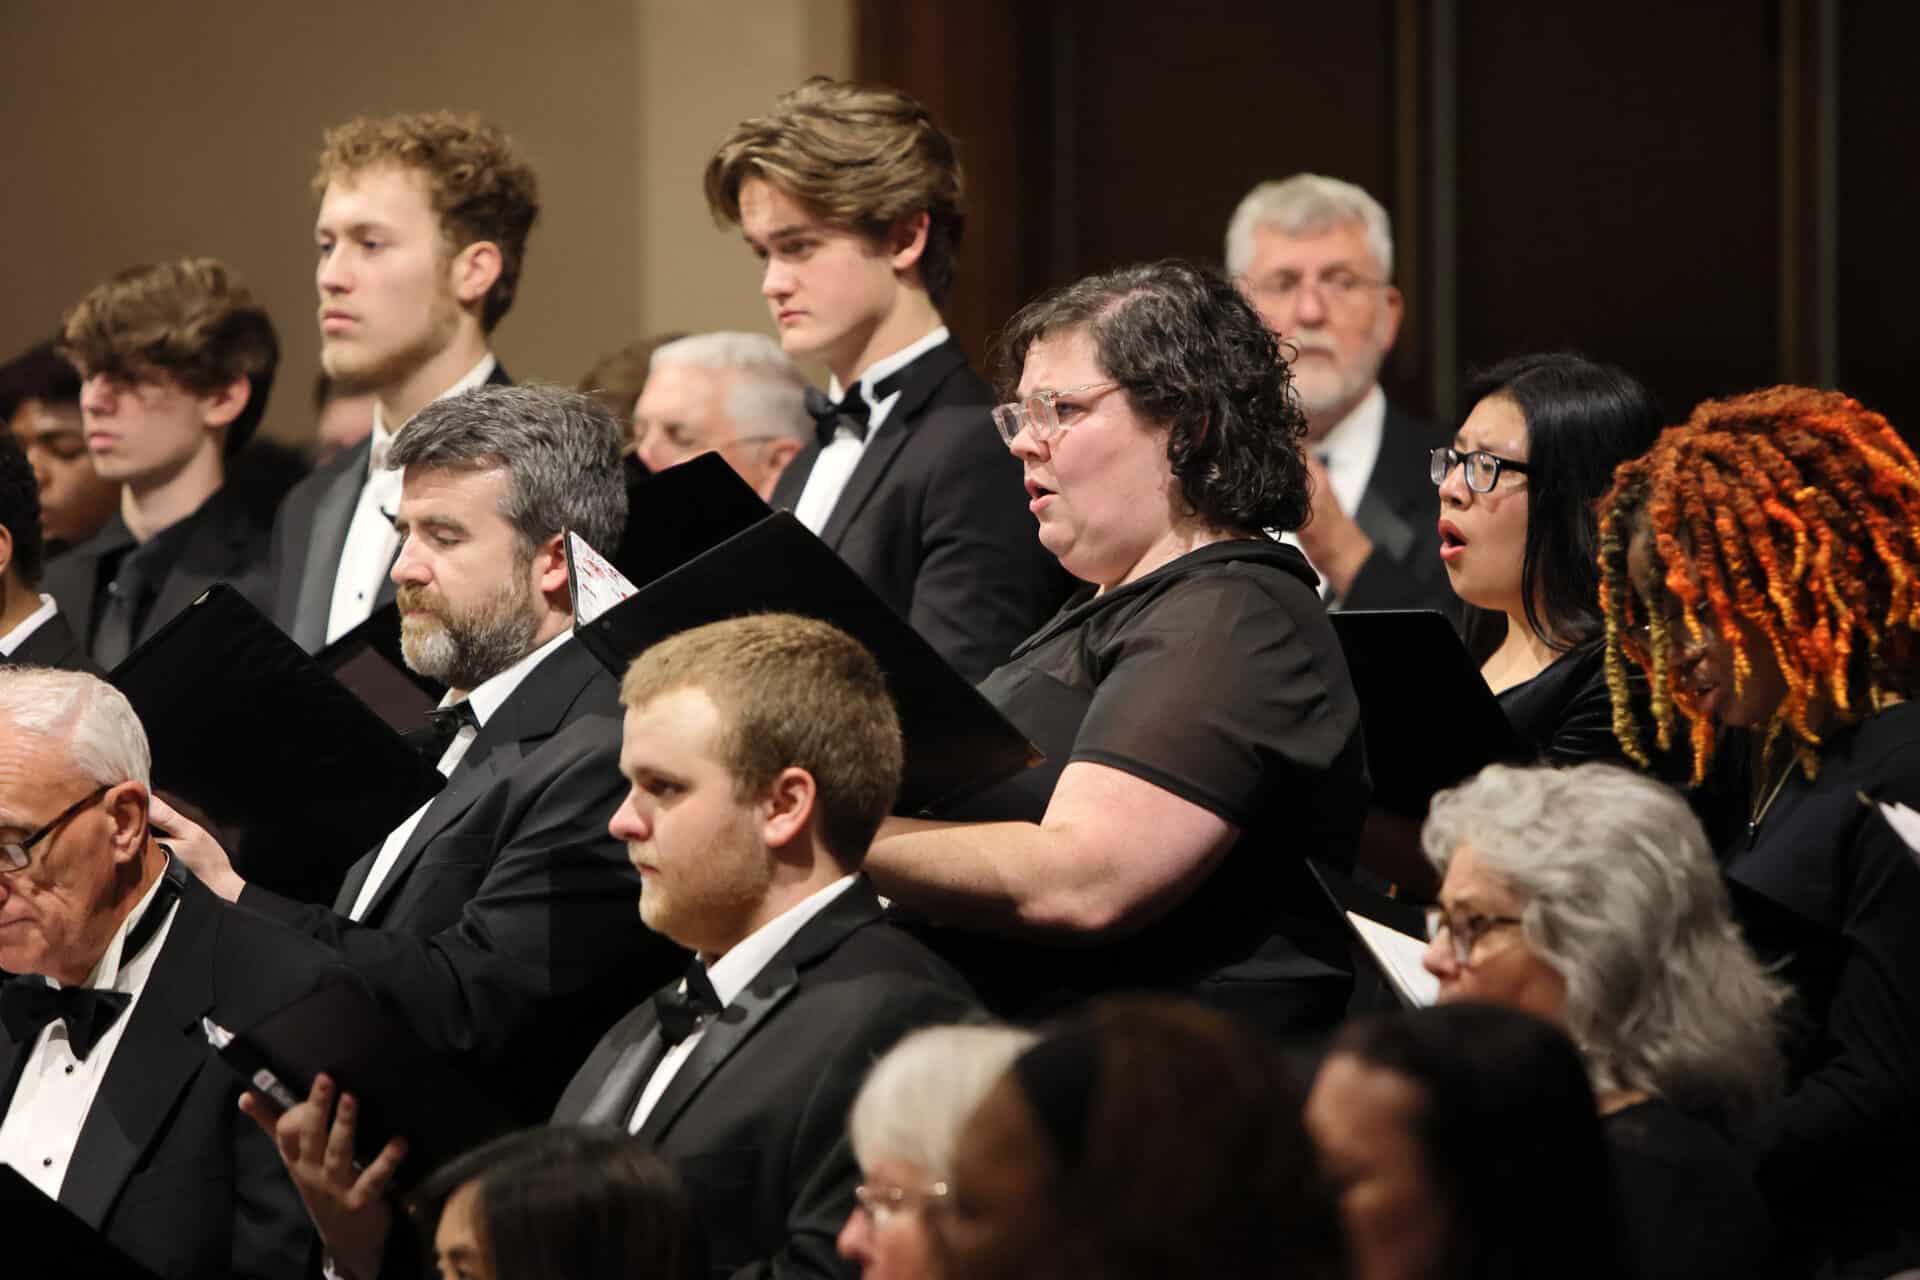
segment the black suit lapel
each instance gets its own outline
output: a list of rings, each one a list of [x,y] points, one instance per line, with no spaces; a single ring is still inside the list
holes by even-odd
[[[764,1025],[769,1017],[799,988],[804,972],[858,929],[881,918],[881,909],[871,885],[862,877],[806,924],[719,1016],[708,1021],[698,1042],[643,1123],[636,1136],[657,1144],[716,1072]]]
[[[72,548],[56,561],[62,571],[69,570],[62,578],[71,578],[71,589],[63,593],[55,591],[62,612],[68,616],[71,629],[86,643],[92,635],[96,594],[104,592],[105,558],[134,546],[133,537],[116,510],[93,538]],[[48,572],[49,581],[56,575],[51,566]]]
[[[965,356],[956,342],[949,340],[915,360],[905,371],[905,383],[896,402],[870,440],[819,534],[830,547],[838,548],[850,525],[870,498],[919,419],[919,415],[942,383],[954,372],[965,367]]]
[[[94,673],[99,672],[80,645],[63,612],[56,612],[21,643],[9,660],[0,657],[0,664],[10,661],[19,665],[34,665]]]
[[[309,525],[299,593],[293,621],[293,638],[310,653],[324,646],[336,579],[348,529],[368,472],[372,443],[370,435],[350,450],[317,497]]]
[[[249,545],[258,534],[249,527],[247,514],[239,500],[223,488],[207,499],[207,508],[194,526],[180,555],[148,610],[136,642],[144,642],[175,616],[179,615],[216,582],[240,575],[247,567]]]
[[[607,1125],[625,1130],[646,1083],[664,1058],[666,1046],[657,1029],[657,1019],[653,1016],[649,1002],[643,1015],[635,1018],[632,1035],[619,1047],[599,1086],[575,1122],[584,1125]]]
[[[817,439],[810,439],[781,472],[769,501],[769,505],[776,510],[792,511],[796,506],[819,455],[820,449]]]
[[[211,1055],[198,1023],[212,1005],[212,957],[217,923],[210,893],[195,880],[184,887],[175,917],[146,984],[83,1125],[58,1200],[97,1230],[103,1225],[121,1188],[172,1112],[176,1100],[200,1071],[211,1066]]]

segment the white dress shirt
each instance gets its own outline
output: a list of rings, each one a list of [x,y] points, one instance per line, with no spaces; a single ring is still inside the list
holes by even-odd
[[[402,473],[386,468],[387,456],[399,428],[388,428],[377,400],[374,411],[368,470],[348,529],[336,575],[326,635],[329,644],[370,616],[399,546],[399,536],[390,521],[401,496]],[[434,399],[455,395],[483,385],[497,366],[491,353]]]
[[[0,635],[0,656],[11,657],[24,642],[45,623],[54,617],[58,611],[56,602],[52,596],[43,593],[39,595],[40,605],[37,610],[4,635]]]
[[[874,363],[864,371],[856,385],[869,406],[868,430],[863,440],[844,424],[836,429],[833,440],[820,450],[793,511],[795,516],[810,532],[821,533],[859,460],[901,395],[897,390],[883,399],[875,399],[874,388],[882,381],[948,340],[950,331],[942,324],[918,341]],[[828,397],[837,404],[846,394],[836,377],[829,380]]]
[[[475,717],[483,727],[538,664],[572,638],[571,629],[563,631],[509,667],[483,682],[468,695]],[[430,798],[401,823],[385,840],[348,917],[357,921],[363,917],[425,813],[434,801]],[[475,728],[463,724],[436,765],[443,777],[450,777],[477,736]],[[458,702],[450,690],[439,705],[443,708]]]
[[[1318,441],[1304,447],[1321,459],[1328,472],[1329,485],[1341,508],[1350,515],[1354,514],[1363,497],[1383,444],[1387,403],[1382,388],[1376,383],[1358,405]],[[1302,545],[1294,531],[1285,531],[1280,540],[1299,549]],[[1327,594],[1325,575],[1315,566],[1322,579],[1321,594]]]
[[[83,1061],[75,1056],[65,1022],[56,1019],[41,1030],[28,1053],[4,1119],[0,1119],[0,1163],[11,1166],[46,1195],[57,1200],[82,1128],[117,1047],[136,1011],[147,980],[177,914],[177,903],[168,904],[169,915],[140,953],[122,967],[121,956],[130,927],[150,907],[161,883],[159,877],[120,925],[82,986],[129,993],[133,1001],[101,1036]]]
[[[707,974],[723,1009],[730,1005],[806,924],[854,885],[856,876],[848,875],[813,893],[758,929],[707,967]],[[627,1125],[630,1133],[638,1131],[704,1034],[705,1019],[678,1044],[670,1047],[648,1080]]]

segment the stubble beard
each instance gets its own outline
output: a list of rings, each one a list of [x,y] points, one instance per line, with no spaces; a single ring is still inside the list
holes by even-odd
[[[443,289],[437,292],[425,327],[397,348],[364,353],[358,345],[329,343],[323,334],[320,364],[339,395],[372,394],[403,383],[450,346],[458,331],[460,308],[450,292]]]

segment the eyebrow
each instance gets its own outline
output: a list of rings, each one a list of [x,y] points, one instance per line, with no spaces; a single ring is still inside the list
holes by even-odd
[[[800,224],[791,224],[770,230],[762,239],[757,240],[751,235],[742,231],[743,238],[750,246],[757,247],[762,243],[769,243],[776,240],[815,232],[814,224],[802,223]]]
[[[393,225],[374,219],[360,219],[349,224],[337,233],[353,237],[371,231],[390,233],[394,230]],[[316,222],[315,235],[335,234],[322,222]]]
[[[396,529],[409,529],[416,523],[423,529],[433,531],[465,535],[471,532],[465,524],[450,516],[435,514],[420,518],[417,522],[411,521],[403,514],[396,514],[391,522]]]

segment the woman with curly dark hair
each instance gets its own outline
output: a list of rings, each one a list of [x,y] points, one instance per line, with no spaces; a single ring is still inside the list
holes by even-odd
[[[1719,851],[1735,912],[1753,949],[1791,984],[1787,1095],[1762,1113],[1753,1136],[1761,1186],[1778,1223],[1804,1256],[1802,1274],[1880,1277],[1920,1263],[1920,864],[1875,806],[1885,801],[1920,807],[1920,669],[1920,460],[1882,416],[1835,392],[1782,386],[1697,406],[1687,423],[1665,432],[1647,456],[1620,467],[1600,509],[1601,596],[1618,737],[1639,760],[1647,759],[1649,730],[1660,748],[1690,746],[1696,782],[1728,744],[1748,748],[1746,829]],[[1644,671],[1652,694],[1644,707],[1624,695],[1628,676]]]
[[[995,410],[996,424],[1023,467],[1040,540],[1086,586],[980,687],[1046,753],[1045,763],[943,815],[954,822],[895,820],[884,827],[865,864],[884,893],[945,927],[934,934],[1001,1013],[1030,1016],[1112,988],[1178,989],[1286,1032],[1329,1026],[1341,1013],[1350,983],[1343,932],[1306,871],[1307,856],[1348,863],[1367,799],[1358,712],[1347,669],[1304,558],[1263,531],[1297,527],[1309,510],[1300,413],[1278,345],[1252,308],[1224,278],[1182,262],[1163,262],[1090,277],[1030,304],[1011,321],[1001,346],[1012,401]]]

